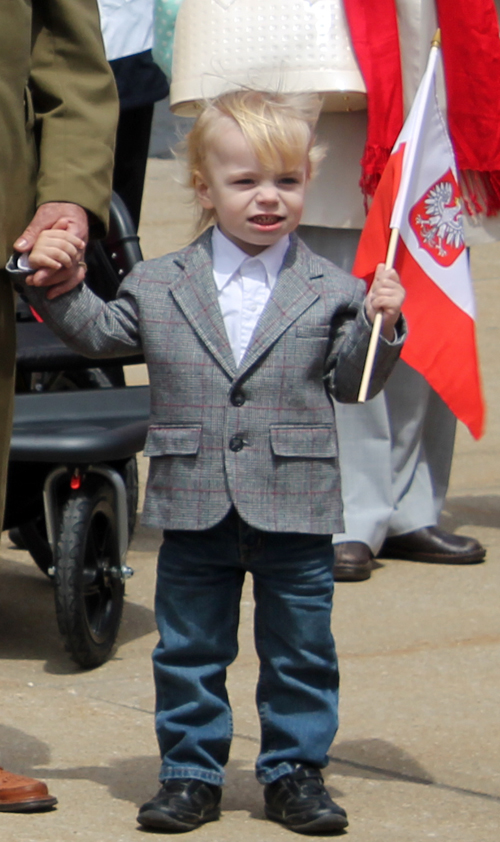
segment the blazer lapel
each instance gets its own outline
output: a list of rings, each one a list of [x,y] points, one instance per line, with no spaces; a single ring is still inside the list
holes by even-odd
[[[312,260],[313,255],[303,245],[296,236],[292,235],[291,244],[271,296],[258,322],[251,341],[238,369],[238,377],[249,369],[270,347],[319,297],[318,293],[308,284],[309,280],[323,275],[321,267]]]
[[[236,372],[236,365],[224,325],[213,276],[211,240],[211,229],[209,229],[182,255],[176,261],[184,270],[178,281],[170,287],[173,296],[190,324],[198,336],[221,366],[232,379]]]

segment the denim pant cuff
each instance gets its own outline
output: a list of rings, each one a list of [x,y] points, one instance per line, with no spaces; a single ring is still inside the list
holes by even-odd
[[[197,767],[183,766],[161,766],[159,778],[161,784],[168,780],[179,779],[193,779],[203,781],[210,784],[218,786],[223,786],[225,782],[225,776],[215,771],[208,770]]]
[[[259,782],[264,785],[272,783],[280,778],[293,772],[297,766],[302,762],[298,760],[294,762],[283,762],[274,768],[266,771],[257,770],[256,775]],[[317,768],[323,768],[322,766]]]

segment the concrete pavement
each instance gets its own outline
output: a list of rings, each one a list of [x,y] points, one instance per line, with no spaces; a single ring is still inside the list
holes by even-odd
[[[477,536],[489,548],[485,565],[462,567],[381,561],[368,583],[338,583],[333,622],[341,669],[341,726],[332,750],[326,779],[334,797],[348,810],[350,842],[497,842],[500,838],[500,737],[498,723],[500,652],[500,417],[497,385],[500,307],[500,246],[476,247],[471,258],[478,297],[480,345],[489,415],[486,436],[477,444],[464,429],[459,431],[451,487],[442,523],[448,528]],[[5,768],[45,779],[60,803],[52,813],[33,815],[0,814],[1,842],[132,842],[145,836],[135,823],[137,807],[155,792],[158,761],[153,725],[153,689],[149,656],[157,638],[152,611],[155,559],[161,535],[138,528],[128,557],[136,575],[127,583],[127,597],[116,657],[95,671],[77,670],[65,652],[56,625],[51,585],[24,552],[13,548],[4,532],[0,547],[0,762]],[[234,708],[235,731],[221,820],[185,836],[195,842],[277,842],[298,837],[264,820],[261,789],[253,777],[253,763],[260,739],[253,699],[257,665],[252,642],[252,597],[248,583],[243,598],[239,656],[229,673],[229,689]],[[180,246],[188,237],[189,209],[173,177],[174,161],[152,160],[149,166],[141,236],[145,255],[151,257]],[[144,369],[129,370],[130,383],[143,380]]]

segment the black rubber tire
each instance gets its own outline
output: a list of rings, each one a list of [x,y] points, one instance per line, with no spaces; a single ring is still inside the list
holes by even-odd
[[[92,668],[100,665],[108,659],[113,651],[121,620],[124,597],[124,584],[119,574],[120,564],[118,546],[117,526],[113,503],[113,491],[106,483],[72,492],[62,511],[55,574],[55,599],[58,624],[72,658],[83,668]]]

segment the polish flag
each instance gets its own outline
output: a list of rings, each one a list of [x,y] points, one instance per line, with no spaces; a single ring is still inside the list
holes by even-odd
[[[479,438],[483,433],[485,411],[480,379],[475,329],[475,304],[462,223],[462,208],[453,151],[444,120],[437,103],[435,88],[435,69],[440,52],[438,46],[433,46],[426,69],[409,115],[397,140],[373,200],[360,241],[352,273],[371,283],[377,263],[385,262],[391,229],[399,229],[399,238],[394,265],[407,292],[403,310],[410,331],[401,356],[408,364],[421,373],[457,417],[466,424],[474,437]]]

